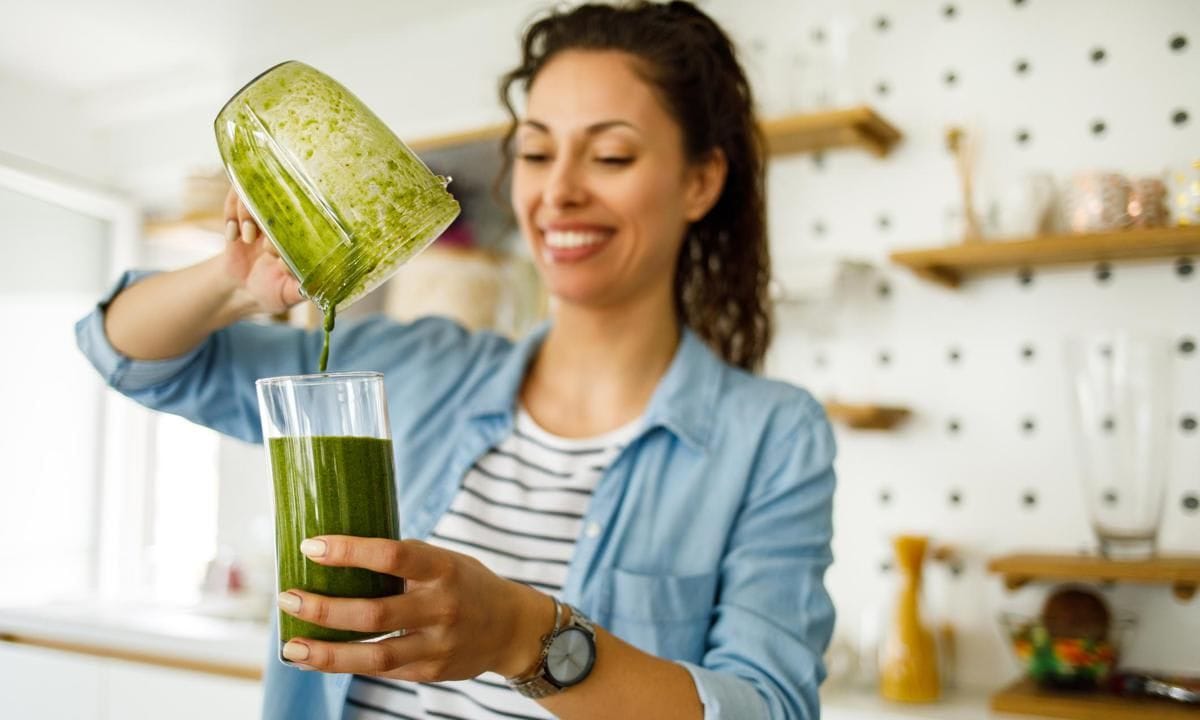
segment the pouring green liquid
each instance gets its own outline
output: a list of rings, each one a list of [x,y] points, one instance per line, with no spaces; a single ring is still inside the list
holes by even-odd
[[[333,79],[302,63],[288,62],[269,69],[237,93],[219,112],[213,126],[223,161],[234,187],[299,282],[303,293],[325,313],[325,335],[318,369],[325,372],[336,310],[348,306],[386,280],[405,261],[425,248],[459,215],[459,204],[446,190],[447,179],[435,175],[360,100]]]
[[[323,373],[326,371],[330,346],[330,339],[335,323],[336,308],[332,306],[324,312],[323,331],[323,344],[318,363],[318,372]]]

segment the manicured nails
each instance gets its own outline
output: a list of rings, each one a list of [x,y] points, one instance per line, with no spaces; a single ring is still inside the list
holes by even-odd
[[[291,592],[281,592],[277,597],[277,605],[280,609],[293,614],[299,612],[301,607],[302,601],[301,597]]]
[[[327,544],[324,540],[318,539],[306,539],[300,543],[300,550],[305,556],[318,558],[325,555],[327,548]]]
[[[242,221],[241,230],[242,241],[248,244],[253,243],[257,237],[257,228],[253,221],[249,220]]]
[[[225,238],[227,243],[231,243],[238,239],[239,235],[239,228],[236,220],[230,220],[226,222],[225,233]]]
[[[285,659],[292,661],[302,661],[308,659],[310,652],[308,646],[302,643],[295,641],[289,641],[282,649],[282,654]]]

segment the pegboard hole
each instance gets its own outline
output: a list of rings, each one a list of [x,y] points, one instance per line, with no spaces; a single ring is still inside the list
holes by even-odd
[[[877,361],[880,366],[887,366],[891,364],[892,360],[891,354],[885,350],[879,352],[877,356]]]
[[[957,490],[952,490],[948,496],[948,501],[951,507],[957,507],[961,506],[963,499],[961,491]]]
[[[1179,341],[1178,350],[1181,355],[1191,355],[1196,350],[1196,343],[1194,339],[1190,337],[1184,337]]]
[[[875,26],[878,32],[886,32],[890,27],[890,19],[886,16],[878,16],[875,22]]]
[[[1200,509],[1200,498],[1194,493],[1188,493],[1183,496],[1181,500],[1181,506],[1185,512],[1193,513]]]
[[[1111,416],[1107,416],[1102,420],[1101,425],[1102,430],[1106,433],[1111,434],[1115,429],[1115,419]]]
[[[1189,277],[1193,274],[1194,268],[1192,260],[1189,258],[1180,258],[1176,261],[1175,270],[1178,277],[1183,278]]]
[[[886,281],[880,281],[876,288],[877,295],[882,299],[888,299],[891,294],[891,285]]]
[[[1172,124],[1178,127],[1182,127],[1186,125],[1189,119],[1189,113],[1184,109],[1177,109],[1172,113],[1171,120]]]
[[[1031,70],[1031,66],[1028,60],[1022,58],[1017,60],[1014,65],[1014,69],[1017,74],[1023,76],[1028,74]]]
[[[1031,417],[1027,417],[1022,420],[1021,427],[1022,432],[1026,434],[1033,434],[1036,430],[1036,423],[1035,419]]]
[[[1181,34],[1175,34],[1169,40],[1168,47],[1175,52],[1181,52],[1186,49],[1188,42],[1187,37]]]
[[[887,505],[891,503],[892,497],[890,490],[886,489],[880,490],[878,498],[881,505]]]
[[[958,434],[962,429],[962,424],[959,419],[953,418],[955,419],[950,419],[947,423],[947,431],[951,434]]]
[[[1184,415],[1180,421],[1180,427],[1183,432],[1190,433],[1195,431],[1197,427],[1197,419],[1191,415]]]
[[[956,85],[958,81],[958,74],[953,70],[947,70],[943,76],[943,83],[949,87],[952,87]]]
[[[823,369],[828,366],[828,360],[827,356],[823,353],[816,353],[813,360],[815,367]]]
[[[876,92],[879,96],[887,96],[890,91],[890,87],[888,83],[883,81],[881,81],[876,84],[875,88]]]
[[[1119,500],[1118,492],[1114,489],[1108,489],[1103,493],[1102,498],[1103,502],[1107,505],[1112,506],[1118,505]]]
[[[1031,140],[1031,132],[1027,129],[1022,128],[1017,130],[1015,135],[1015,139],[1018,145],[1024,146],[1029,144]]]
[[[817,220],[812,225],[812,231],[815,236],[820,237],[824,237],[827,231],[827,227],[823,221]]]
[[[1020,354],[1022,359],[1027,362],[1032,362],[1036,355],[1035,347],[1031,344],[1026,344],[1021,347]]]
[[[957,9],[955,5],[951,4],[948,4],[943,7],[942,11],[943,17],[949,20],[954,19],[957,15]]]
[[[1025,287],[1029,287],[1033,284],[1034,276],[1034,271],[1030,268],[1020,268],[1017,273],[1017,279],[1019,284]]]
[[[1107,58],[1107,54],[1105,49],[1101,47],[1096,47],[1091,51],[1090,56],[1091,62],[1098,65],[1104,62]]]
[[[1024,508],[1029,509],[1036,507],[1037,501],[1037,494],[1033,491],[1027,491],[1022,494],[1021,503]]]
[[[950,363],[953,364],[959,363],[962,357],[962,353],[960,349],[956,348],[950,348],[947,353],[947,358]]]
[[[1090,130],[1093,135],[1097,137],[1101,137],[1107,132],[1107,126],[1105,121],[1101,119],[1096,119],[1091,123]]]
[[[1110,264],[1106,262],[1102,262],[1097,264],[1094,271],[1095,278],[1099,284],[1106,284],[1112,277],[1112,269]]]

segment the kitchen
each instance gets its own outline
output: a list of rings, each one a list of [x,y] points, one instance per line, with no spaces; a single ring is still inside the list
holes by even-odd
[[[825,579],[838,611],[821,708],[831,718],[1132,717],[1196,716],[1183,704],[1132,711],[1101,698],[1111,715],[1085,715],[1088,696],[1045,697],[1026,683],[1004,617],[1035,618],[1052,590],[1077,581],[1101,594],[1112,613],[1122,669],[1200,677],[1200,617],[1200,451],[1195,258],[1200,252],[1200,136],[1195,115],[1200,9],[1185,0],[1098,4],[1072,0],[788,2],[711,0],[700,5],[734,36],[755,88],[770,150],[767,183],[777,333],[763,374],[805,387],[826,404],[838,442],[832,566]],[[86,4],[62,1],[10,8],[0,44],[0,216],[11,253],[1,288],[10,324],[3,392],[9,403],[2,450],[17,463],[5,482],[0,567],[13,582],[0,586],[0,658],[7,717],[119,718],[258,714],[274,590],[270,472],[263,449],[142,408],[106,388],[78,351],[72,329],[127,267],[173,268],[209,257],[222,247],[221,201],[228,187],[210,125],[219,108],[251,77],[283,60],[300,59],[346,84],[451,185],[467,220],[351,312],[383,311],[400,320],[437,312],[518,337],[544,316],[546,300],[510,222],[488,198],[502,111],[495,99],[496,78],[517,60],[515,38],[541,3],[520,0],[455,4],[359,2],[336,10],[312,2],[162,6],[134,0]],[[1107,415],[1076,400],[1099,376],[1069,350],[1068,340],[1120,330],[1154,348],[1134,363],[1149,384],[1137,397],[1157,413],[1148,431],[1121,436],[1133,449],[1127,477],[1104,476],[1111,448],[1082,426],[1124,430],[1120,408]],[[938,700],[912,705],[879,697],[904,574],[892,541],[898,535],[924,536],[921,623],[937,637]],[[1156,558],[1114,564],[1101,559],[1097,521],[1123,514],[1154,531]],[[320,319],[301,305],[284,321],[310,326]],[[28,358],[54,381],[30,383]]]

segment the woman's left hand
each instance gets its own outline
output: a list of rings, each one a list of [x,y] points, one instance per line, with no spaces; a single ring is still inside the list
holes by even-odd
[[[330,628],[385,634],[403,629],[404,635],[370,643],[327,642],[301,638],[286,643],[282,656],[301,666],[326,672],[368,674],[420,682],[466,679],[491,670],[510,677],[520,675],[535,663],[541,652],[540,638],[553,624],[553,604],[549,598],[530,587],[495,575],[474,558],[415,540],[393,540],[339,536],[324,536],[307,540],[300,547],[310,560],[327,566],[356,567],[405,578],[405,594],[375,599],[329,597],[294,589],[281,593],[279,604],[284,611],[306,621]]]

